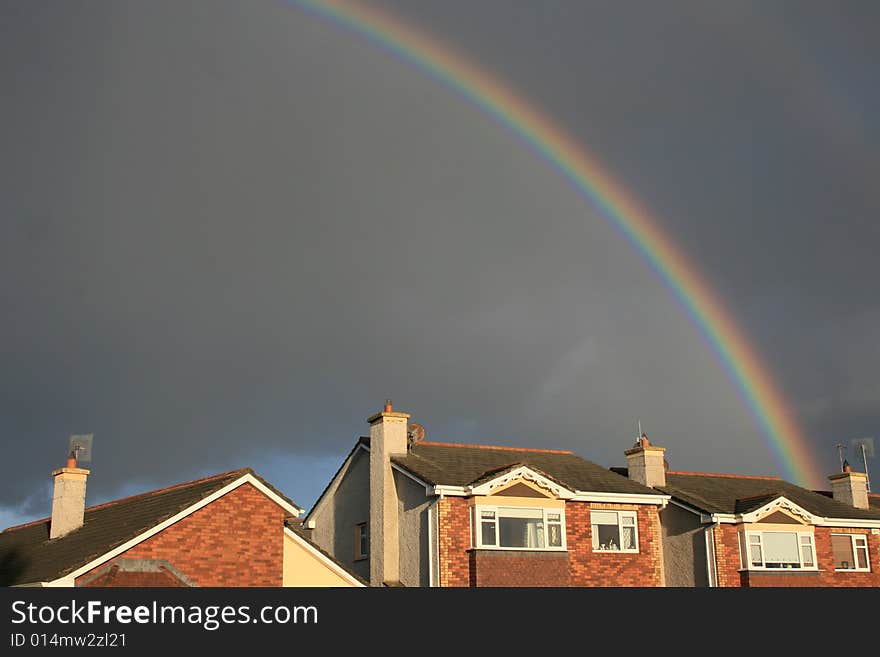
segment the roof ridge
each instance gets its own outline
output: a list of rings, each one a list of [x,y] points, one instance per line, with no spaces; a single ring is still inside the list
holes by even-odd
[[[90,511],[105,508],[116,504],[171,491],[177,489],[197,484],[204,483],[211,480],[225,478],[235,474],[254,474],[253,470],[249,467],[245,467],[196,479],[141,493],[122,498],[85,508],[85,511]]]
[[[566,454],[575,455],[573,451],[569,450],[565,450],[538,448],[515,447],[509,446],[486,445],[462,443],[454,443],[422,440],[415,445],[444,446],[450,447],[471,448],[493,450],[532,452]]]
[[[212,475],[193,480],[172,485],[162,488],[144,492],[84,508],[84,512],[101,509],[117,504],[149,496],[166,492],[183,487],[205,482],[214,479],[224,478],[236,473],[244,474],[249,473],[254,474],[250,467],[246,467]],[[47,516],[42,518],[18,525],[5,528],[0,534],[10,531],[23,529],[27,527],[47,522],[51,520],[51,516]]]
[[[718,473],[698,472],[676,471],[666,471],[668,472],[665,474],[695,476],[720,477],[732,478],[751,479],[779,481],[785,481],[779,477],[755,475],[744,475],[740,474]]]

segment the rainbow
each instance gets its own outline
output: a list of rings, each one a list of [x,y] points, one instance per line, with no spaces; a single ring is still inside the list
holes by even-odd
[[[385,12],[346,0],[289,0],[294,4],[366,38],[407,61],[468,100],[524,141],[573,184],[629,242],[667,286],[706,339],[758,424],[778,468],[786,479],[813,488],[822,487],[825,479],[811,454],[806,440],[781,393],[728,312],[682,252],[661,230],[656,220],[591,157],[548,116],[497,79],[477,67],[447,46]]]

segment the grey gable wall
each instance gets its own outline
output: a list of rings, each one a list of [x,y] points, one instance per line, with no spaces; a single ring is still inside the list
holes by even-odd
[[[429,562],[430,556],[428,510],[435,498],[426,496],[425,488],[401,472],[394,470],[394,479],[398,500],[400,547],[399,551],[401,584],[408,587],[426,587],[430,585],[429,574]]]
[[[369,498],[370,484],[369,453],[363,449],[357,448],[347,469],[341,473],[339,478],[326,492],[318,507],[310,514],[310,519],[316,522],[311,536],[312,540],[361,577],[369,581],[370,576],[369,559],[355,560],[355,528],[358,523],[369,522],[370,502]]]
[[[660,513],[666,586],[673,587],[708,587],[705,528],[701,524],[699,516],[670,502]]]

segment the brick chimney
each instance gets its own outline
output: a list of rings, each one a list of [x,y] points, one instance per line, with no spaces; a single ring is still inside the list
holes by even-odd
[[[832,497],[836,500],[859,509],[869,509],[867,487],[867,473],[853,472],[848,462],[844,462],[843,471],[829,476],[832,486]]]
[[[84,517],[86,486],[86,480],[91,471],[78,467],[76,455],[72,453],[67,460],[66,466],[55,470],[51,473],[54,479],[54,489],[50,527],[50,539],[61,537],[83,526]]]
[[[368,418],[370,426],[370,580],[371,586],[397,585],[400,579],[399,564],[399,533],[398,498],[391,465],[391,456],[407,454],[407,421],[411,415],[394,411],[391,401],[387,399],[383,411]]]
[[[625,451],[628,467],[628,477],[632,480],[649,487],[666,486],[666,466],[664,457],[665,449],[651,445],[646,435],[642,433],[637,439],[634,447]]]

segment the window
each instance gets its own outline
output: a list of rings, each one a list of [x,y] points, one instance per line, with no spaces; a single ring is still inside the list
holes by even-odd
[[[832,550],[834,558],[835,570],[844,570],[865,571],[869,570],[867,539],[866,535],[844,534],[832,534]]]
[[[816,569],[814,543],[813,535],[808,533],[776,531],[749,531],[741,535],[741,544],[744,563],[742,567],[750,569],[766,569],[797,568]]]
[[[594,551],[638,552],[638,542],[636,512],[622,512],[593,510],[591,514],[592,532],[592,546]]]
[[[475,533],[478,547],[521,549],[534,549],[561,550],[565,548],[564,533],[564,509],[553,509],[510,507],[475,507],[474,515],[477,526]]]
[[[355,560],[365,559],[369,557],[369,536],[368,523],[365,522],[356,524],[355,529]]]

